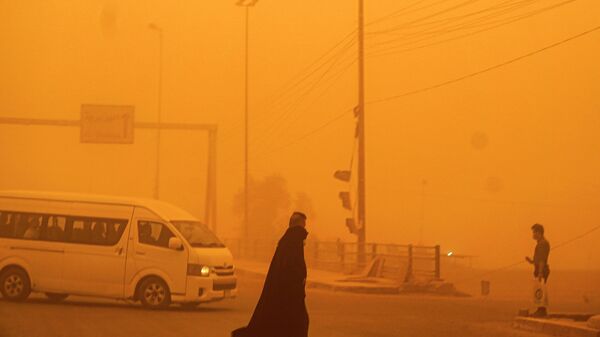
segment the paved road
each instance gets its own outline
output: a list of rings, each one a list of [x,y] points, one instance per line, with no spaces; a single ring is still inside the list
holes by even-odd
[[[228,337],[231,330],[246,323],[253,309],[263,282],[255,277],[241,277],[240,282],[240,295],[237,299],[205,305],[193,310],[186,310],[176,307],[163,311],[147,311],[138,306],[107,301],[94,301],[83,298],[70,299],[60,304],[49,303],[39,296],[24,303],[11,303],[0,300],[0,337],[85,337],[106,336],[111,337],[166,336],[189,337]],[[341,293],[333,293],[321,290],[309,290],[307,294],[307,304],[311,317],[310,336],[315,337],[420,337],[484,336],[488,337],[503,336],[529,337],[534,335],[513,330],[510,326],[511,317],[523,303],[471,299],[406,296],[361,295]]]

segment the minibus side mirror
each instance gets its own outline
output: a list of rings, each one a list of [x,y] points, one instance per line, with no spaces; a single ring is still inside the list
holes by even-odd
[[[169,248],[175,250],[181,250],[183,249],[183,245],[182,240],[176,237],[172,237],[169,239],[168,246]]]

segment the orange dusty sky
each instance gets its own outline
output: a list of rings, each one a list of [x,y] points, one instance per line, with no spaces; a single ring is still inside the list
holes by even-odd
[[[381,103],[366,105],[368,241],[404,243],[442,244],[442,249],[479,256],[476,264],[488,268],[520,260],[533,249],[529,228],[535,221],[546,225],[549,240],[555,245],[576,237],[600,223],[600,34],[598,31],[493,71],[443,87]],[[222,236],[236,235],[241,226],[232,211],[233,196],[243,184],[243,137],[244,11],[232,1],[0,0],[0,117],[78,119],[81,104],[134,104],[136,120],[150,122],[157,119],[158,34],[147,25],[156,22],[164,31],[163,122],[218,123],[219,127],[218,173],[219,231]],[[335,170],[348,168],[352,153],[354,124],[351,112],[322,128],[325,123],[356,106],[356,47],[353,32],[356,25],[356,1],[260,1],[250,14],[250,170],[255,178],[277,173],[287,178],[291,192],[304,191],[313,199],[315,213],[309,229],[321,239],[354,240],[344,226],[345,213],[336,194],[348,186],[331,178]],[[414,0],[408,1],[366,0],[366,100],[371,101],[427,87],[495,65],[581,33],[600,24],[600,3],[596,0]],[[0,125],[0,189],[28,189],[152,196],[155,133],[138,129],[133,145],[79,144],[78,128],[33,127]],[[161,148],[161,197],[201,215],[204,211],[206,135],[189,132],[164,132]],[[554,252],[550,261],[557,269],[600,267],[600,230]],[[331,53],[319,58],[337,44]]]

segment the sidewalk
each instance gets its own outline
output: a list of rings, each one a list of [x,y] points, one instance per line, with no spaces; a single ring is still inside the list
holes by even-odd
[[[342,291],[360,293],[383,294],[398,294],[400,291],[400,286],[392,280],[384,279],[374,279],[373,282],[366,283],[360,282],[348,282],[342,280],[348,276],[338,273],[319,270],[310,269],[308,273],[306,284],[307,288],[311,288],[324,289],[334,291]],[[261,277],[265,277],[269,267],[268,263],[246,260],[238,260],[235,261],[237,273],[238,272]]]
[[[600,337],[600,330],[593,328],[586,320],[582,320],[577,317],[574,319],[569,319],[569,313],[564,315],[552,315],[546,318],[517,317],[514,322],[513,326],[518,329],[562,337]],[[554,316],[558,318],[553,318]]]

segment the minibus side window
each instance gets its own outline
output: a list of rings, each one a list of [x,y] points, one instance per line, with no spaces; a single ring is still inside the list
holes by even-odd
[[[106,221],[94,221],[92,225],[91,236],[91,243],[93,244],[102,245],[106,245],[107,237],[107,225]]]
[[[108,245],[114,245],[118,243],[122,236],[128,221],[122,220],[112,220],[107,223],[106,241]]]
[[[0,214],[0,237],[14,238],[32,240],[39,240],[42,228],[42,223],[43,217],[42,215],[22,213],[2,211]]]
[[[118,243],[124,232],[129,220],[121,219],[93,218],[76,217],[51,214],[36,214],[5,211],[0,211],[0,237],[30,240],[37,240],[59,242],[66,242],[99,245],[112,246]]]
[[[42,233],[41,239],[47,241],[64,241],[65,239],[66,217],[62,216],[54,215],[49,215],[47,219],[46,224]]]
[[[127,224],[127,220],[89,218],[72,218],[69,225],[68,225],[70,233],[68,242],[96,245],[112,246],[116,244],[121,238]]]
[[[10,233],[10,237],[15,238],[19,235],[17,235],[18,226],[19,220],[20,222],[21,215],[18,213],[12,212],[14,213],[11,213],[9,225],[11,230]]]
[[[12,232],[9,223],[10,225],[10,213],[9,213],[5,211],[0,211],[0,237],[10,237]]]
[[[12,212],[2,211],[0,215],[0,237],[3,237],[32,240],[39,240],[40,238],[43,227],[43,215]]]
[[[148,221],[138,221],[138,241],[143,244],[145,244],[162,247],[168,248],[169,239],[174,236],[170,229],[161,223]]]
[[[20,223],[19,234],[22,233],[22,235],[18,235],[19,238],[30,240],[39,240],[41,235],[42,225],[42,215],[26,214],[21,214],[21,219]]]
[[[35,224],[33,223],[33,219],[30,219],[28,215],[24,213],[19,213],[17,214],[16,215],[16,226],[15,237],[19,239],[21,239],[25,238],[25,234],[29,228],[30,223],[31,225],[31,230],[28,234],[27,236],[31,237],[35,234],[33,234],[33,230],[35,229]]]
[[[11,212],[1,211],[0,212],[0,237],[4,237],[6,238],[13,237],[14,235],[14,227],[12,224],[12,219],[13,215]]]
[[[77,243],[90,244],[92,235],[92,223],[91,219],[77,218],[78,219],[73,219],[71,233],[68,239],[68,242]]]

